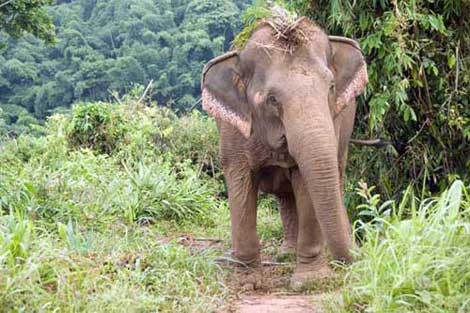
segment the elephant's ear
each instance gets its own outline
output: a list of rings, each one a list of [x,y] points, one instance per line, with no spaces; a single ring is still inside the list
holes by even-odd
[[[344,108],[359,95],[363,92],[368,81],[367,68],[362,52],[357,42],[351,39],[343,37],[331,36],[329,37],[332,48],[332,66],[335,76],[336,98],[335,108],[333,108],[334,116],[339,115]]]
[[[216,118],[229,123],[236,127],[247,139],[251,134],[251,115],[246,97],[246,87],[241,77],[238,67],[239,58],[237,52],[233,51],[218,57],[212,60],[204,67],[201,86],[202,88],[202,107],[208,114]]]

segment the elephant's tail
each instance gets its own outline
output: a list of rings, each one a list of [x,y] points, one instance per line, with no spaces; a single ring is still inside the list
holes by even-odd
[[[389,145],[393,145],[393,142],[387,140],[379,139],[381,138],[377,139],[364,140],[358,139],[352,139],[351,138],[350,143],[357,145],[370,146],[378,148],[384,147]]]

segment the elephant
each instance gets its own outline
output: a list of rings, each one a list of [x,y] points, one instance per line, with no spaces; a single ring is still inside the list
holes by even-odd
[[[343,201],[343,179],[350,137],[353,130],[356,107],[355,98],[364,91],[368,80],[366,62],[357,41],[343,37],[328,36],[322,28],[309,18],[301,17],[293,21],[281,17],[262,19],[253,30],[242,48],[235,49],[208,62],[203,70],[201,86],[203,109],[211,116],[215,118],[220,136],[219,155],[227,186],[231,226],[231,257],[247,264],[260,264],[260,245],[256,229],[258,192],[272,193],[278,200],[284,229],[284,248],[296,248],[296,268],[291,279],[292,284],[303,284],[318,277],[320,270],[319,264],[324,264],[326,246],[334,259],[347,263],[353,262],[351,227]]]

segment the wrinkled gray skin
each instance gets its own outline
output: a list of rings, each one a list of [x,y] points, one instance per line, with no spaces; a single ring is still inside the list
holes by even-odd
[[[353,128],[355,113],[355,96],[361,93],[367,81],[367,74],[362,54],[355,42],[344,38],[330,38],[309,19],[302,19],[288,39],[276,39],[274,29],[267,23],[261,24],[252,34],[243,50],[232,52],[213,60],[205,67],[202,84],[204,109],[216,118],[220,136],[220,156],[228,188],[232,232],[231,236],[233,257],[249,264],[258,262],[260,247],[256,229],[257,194],[261,191],[274,194],[279,202],[285,231],[284,248],[296,247],[297,267],[293,280],[303,282],[313,279],[320,270],[318,266],[323,256],[325,242],[335,259],[347,262],[352,262],[350,250],[352,244],[349,221],[342,200],[342,179],[347,153],[347,147]]]

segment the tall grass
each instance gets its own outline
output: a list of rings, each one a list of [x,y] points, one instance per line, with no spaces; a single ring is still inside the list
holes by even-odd
[[[348,312],[470,312],[470,198],[461,181],[457,181],[439,197],[417,201],[410,187],[398,206],[390,202],[377,211],[375,196],[367,198],[375,204],[371,206],[374,218],[368,223],[359,223],[359,228],[363,233],[362,247],[356,251],[358,261],[352,265],[347,275],[344,291],[344,310]]]
[[[201,168],[213,163],[211,154],[216,151],[214,139],[206,135],[207,143],[195,138],[194,133],[215,133],[214,124],[198,114],[179,119],[171,112],[163,108],[125,105],[119,106],[103,103],[79,104],[70,117],[57,115],[51,118],[46,127],[49,135],[39,138],[24,136],[4,143],[0,155],[0,175],[0,206],[4,212],[19,211],[51,221],[59,220],[66,223],[70,218],[89,223],[99,222],[103,223],[121,217],[131,222],[140,219],[150,220],[160,219],[180,221],[189,220],[203,224],[210,223],[220,205],[220,201],[216,197],[221,188],[220,180],[211,179]]]
[[[0,311],[5,312],[17,311],[120,312],[162,311],[167,312],[205,312],[219,307],[225,297],[225,288],[220,283],[223,273],[212,261],[213,251],[209,250],[194,254],[175,242],[162,242],[157,239],[155,230],[137,227],[131,228],[109,225],[107,230],[93,231],[83,226],[65,230],[69,234],[57,233],[29,221],[13,220],[2,216],[0,220],[0,290]]]
[[[22,135],[15,139],[4,140],[0,145],[0,311],[51,311],[130,312],[160,311],[171,312],[207,312],[220,307],[226,295],[226,288],[220,283],[224,274],[213,261],[214,249],[192,250],[185,247],[172,238],[187,231],[204,237],[227,230],[228,212],[224,201],[218,197],[222,187],[215,159],[217,135],[214,122],[196,113],[180,118],[167,109],[140,105],[130,97],[124,105],[114,105],[106,103],[86,103],[77,105],[69,115],[53,115],[44,127],[45,135],[40,137]]]

